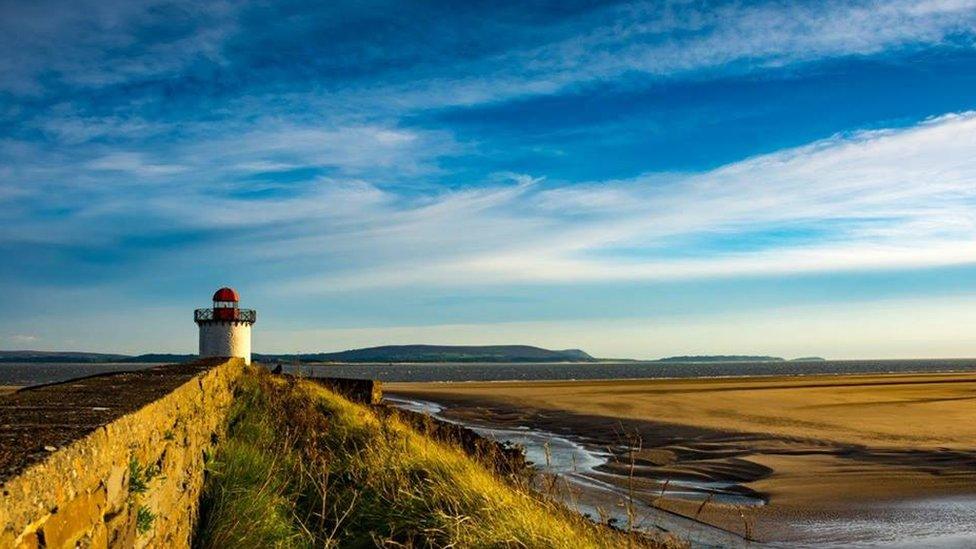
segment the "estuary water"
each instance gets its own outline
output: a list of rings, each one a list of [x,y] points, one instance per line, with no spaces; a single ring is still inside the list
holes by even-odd
[[[139,370],[160,365],[152,363],[34,363],[0,363],[0,386],[28,386],[60,382],[98,374]]]
[[[285,370],[293,373],[300,371],[303,375],[354,378],[369,378],[392,382],[485,381],[680,378],[749,376],[789,376],[827,374],[922,373],[976,371],[976,359],[915,359],[911,360],[840,360],[801,362],[729,362],[725,363],[691,362],[686,363],[643,361],[581,363],[440,363],[436,364],[406,363],[318,364],[285,365]],[[159,365],[150,363],[0,363],[0,386],[26,386],[57,382],[95,374],[143,369]]]
[[[314,376],[369,378],[392,382],[568,380],[725,377],[740,376],[783,376],[831,374],[924,373],[961,371],[976,371],[976,359],[919,359],[915,360],[842,360],[799,362],[665,362],[643,361],[582,363],[450,363],[428,364],[406,363],[332,364],[308,364],[299,366],[304,374]],[[295,367],[286,365],[286,369],[294,371]]]

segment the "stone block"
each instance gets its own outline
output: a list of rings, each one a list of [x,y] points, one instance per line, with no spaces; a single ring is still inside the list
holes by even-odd
[[[98,490],[93,493],[81,495],[58,508],[57,512],[53,513],[44,524],[42,528],[46,548],[69,548],[74,547],[76,542],[91,532],[95,525],[101,521],[105,504],[105,498],[103,490]]]
[[[109,547],[126,549],[134,547],[137,531],[136,526],[135,505],[130,505],[122,511],[110,516],[105,517],[106,534]]]
[[[41,546],[39,537],[37,532],[31,532],[23,537],[23,538],[16,546],[17,549],[39,549]],[[14,545],[12,539],[9,545],[3,545],[13,547]]]
[[[128,470],[126,466],[118,465],[114,465],[111,469],[107,478],[104,483],[106,493],[107,509],[110,512],[120,509],[124,506],[127,494],[125,483]]]

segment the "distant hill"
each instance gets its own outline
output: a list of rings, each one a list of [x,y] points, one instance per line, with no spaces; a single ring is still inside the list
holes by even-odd
[[[677,356],[664,358],[653,361],[656,362],[682,362],[686,363],[703,362],[785,362],[785,358],[769,356],[737,355],[700,355],[696,356]]]
[[[265,362],[281,361],[326,362],[490,362],[506,363],[529,362],[596,362],[593,357],[581,350],[551,350],[525,345],[479,346],[400,345],[376,347],[328,353],[294,354],[252,354],[253,360]],[[126,362],[143,363],[177,363],[196,359],[196,354],[145,354],[137,356],[114,354],[60,351],[0,351],[0,363],[22,362],[55,363],[81,362],[86,363]]]
[[[594,358],[583,351],[575,349],[565,350],[550,350],[531,346],[517,345],[482,346],[397,345],[375,347],[328,353],[318,353],[297,355],[254,355],[255,360],[294,360],[299,357],[303,362],[497,362],[501,363],[524,362],[596,362]]]
[[[809,357],[802,357],[794,358],[789,361],[793,362],[823,362],[827,360],[823,357],[811,356]]]

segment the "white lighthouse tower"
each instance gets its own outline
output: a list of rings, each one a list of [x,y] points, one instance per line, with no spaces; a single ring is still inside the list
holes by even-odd
[[[251,364],[251,327],[256,320],[256,310],[239,308],[239,294],[233,288],[223,287],[216,291],[213,297],[213,309],[196,309],[194,316],[199,328],[199,357],[243,357],[246,364]]]

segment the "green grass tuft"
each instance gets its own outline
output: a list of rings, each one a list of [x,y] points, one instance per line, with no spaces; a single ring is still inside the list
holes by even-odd
[[[202,503],[201,526],[195,545],[199,547],[312,547],[312,537],[305,532],[296,518],[295,508],[299,493],[293,479],[295,453],[278,439],[275,422],[267,416],[268,410],[261,391],[255,386],[249,386],[240,392],[232,410],[228,435],[216,453],[209,453],[206,458],[207,474]]]
[[[601,527],[522,486],[512,485],[455,447],[420,434],[393,416],[384,417],[314,384],[302,381],[286,381],[257,373],[245,382],[232,412],[228,435],[209,465],[203,500],[201,528],[195,543],[198,547],[372,547],[376,546],[471,547],[648,547],[647,539]]]
[[[150,510],[147,506],[143,505],[139,507],[137,514],[137,519],[136,524],[137,530],[140,535],[147,533],[151,530],[157,515]]]
[[[129,492],[135,494],[140,494],[145,493],[148,489],[150,484],[155,477],[159,475],[159,468],[149,465],[141,466],[137,460],[133,457],[129,463]]]

